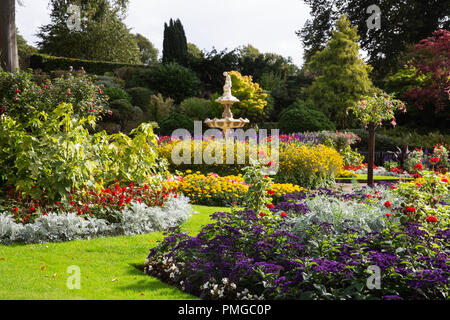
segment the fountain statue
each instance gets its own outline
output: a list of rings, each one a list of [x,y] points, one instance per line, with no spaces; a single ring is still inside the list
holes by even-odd
[[[226,72],[223,74],[226,78],[225,84],[223,88],[224,92],[222,96],[215,100],[217,102],[223,105],[224,109],[224,113],[222,115],[222,119],[215,118],[212,120],[208,118],[204,121],[210,128],[214,128],[223,129],[225,136],[227,136],[227,130],[232,129],[238,128],[242,128],[251,121],[247,119],[238,118],[240,119],[234,119],[231,110],[231,106],[235,103],[240,101],[235,97],[231,94],[232,83],[230,75]]]

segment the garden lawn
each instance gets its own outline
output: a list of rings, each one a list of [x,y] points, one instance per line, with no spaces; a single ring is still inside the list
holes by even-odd
[[[27,299],[72,300],[85,299],[92,300],[119,299],[123,300],[134,299],[142,300],[151,299],[161,300],[186,299],[198,299],[158,280],[145,274],[141,270],[150,248],[157,245],[157,241],[163,239],[163,231],[144,235],[101,238],[90,240],[82,240],[63,243],[47,243],[43,244],[0,246],[0,299],[12,299],[16,300]],[[194,213],[190,220],[183,225],[184,230],[191,235],[196,235],[202,226],[210,222],[209,215],[215,212],[229,210],[225,208],[198,206],[193,206],[198,213]],[[66,283],[71,274],[67,273],[67,268],[72,265],[80,267],[81,275],[81,289],[68,290]]]

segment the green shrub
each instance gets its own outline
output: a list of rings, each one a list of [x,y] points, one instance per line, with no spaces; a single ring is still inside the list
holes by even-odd
[[[128,100],[124,99],[121,99],[110,102],[110,107],[113,112],[113,116],[116,121],[119,120],[121,123],[132,118],[133,110],[133,105]]]
[[[150,99],[150,103],[149,103],[147,116],[152,120],[155,121],[160,121],[165,118],[170,114],[173,104],[174,100],[170,98],[164,99],[164,97],[160,94],[156,95],[152,95]]]
[[[131,102],[133,105],[141,107],[142,111],[147,111],[150,101],[151,95],[152,97],[153,92],[147,88],[143,87],[135,87],[127,90],[128,92],[131,96]]]
[[[133,74],[132,78],[127,85],[129,87],[130,85],[137,86],[147,87],[155,92],[161,93],[163,96],[173,98],[176,103],[180,103],[183,99],[197,95],[200,87],[200,81],[195,73],[189,69],[175,63],[170,63],[168,64],[158,64],[153,66],[148,70],[136,70]]]
[[[104,88],[123,88],[125,83],[124,82],[124,81],[120,79],[113,76],[96,76],[94,83],[98,85],[103,85]]]
[[[279,124],[279,128],[281,132],[286,134],[310,131],[335,130],[334,124],[326,117],[324,113],[318,110],[315,110],[313,106],[304,102],[298,101],[288,108],[281,113]]]
[[[208,100],[200,98],[193,97],[184,100],[180,105],[180,111],[184,114],[190,118],[194,120],[198,120],[202,121],[212,116],[211,102]]]
[[[155,151],[156,140],[151,124],[143,124],[137,129],[131,132],[131,137],[120,134],[108,136],[104,131],[91,135],[86,127],[95,125],[95,117],[91,115],[87,117],[74,117],[74,111],[71,104],[60,104],[50,112],[34,111],[29,113],[27,121],[19,122],[10,116],[3,115],[0,124],[0,165],[2,172],[0,179],[0,191],[3,185],[12,185],[21,192],[21,196],[44,200],[67,199],[68,193],[73,189],[99,187],[102,181],[108,185],[117,180],[133,181],[137,184],[148,182],[148,176],[159,171],[160,167],[157,162],[157,155]]]
[[[104,110],[106,98],[101,88],[92,83],[92,79],[88,76],[82,73],[76,74],[68,73],[63,77],[55,79],[51,82],[49,80],[40,86],[32,81],[32,74],[28,72],[7,73],[0,70],[0,106],[4,109],[4,113],[13,117],[22,122],[28,120],[28,115],[36,111],[52,112],[60,103],[68,103],[72,104],[75,115],[79,116],[100,115]]]
[[[120,88],[116,88],[111,87],[103,89],[103,93],[108,96],[109,96],[111,102],[112,101],[122,99],[127,100],[131,102],[132,99],[130,95],[124,90]]]
[[[182,114],[178,113],[171,113],[168,117],[162,120],[159,124],[159,134],[162,136],[171,136],[173,131],[177,129],[187,129],[192,135],[194,131],[194,121],[188,117]]]
[[[400,166],[398,162],[394,161],[388,161],[384,162],[383,166],[387,171],[391,171],[396,168],[398,168]]]

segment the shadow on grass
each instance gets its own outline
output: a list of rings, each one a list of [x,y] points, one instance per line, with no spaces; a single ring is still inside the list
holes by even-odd
[[[126,291],[133,291],[137,293],[149,293],[149,291],[156,294],[160,296],[170,296],[175,299],[189,299],[190,297],[193,299],[199,299],[195,297],[183,292],[174,286],[167,284],[163,282],[157,278],[150,276],[144,273],[144,264],[129,264],[128,274],[136,276],[136,280],[134,283],[121,286],[118,287],[119,290]],[[151,295],[146,297],[151,298]]]

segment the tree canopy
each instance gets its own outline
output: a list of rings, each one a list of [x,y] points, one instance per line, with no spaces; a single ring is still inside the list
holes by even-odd
[[[147,65],[152,63],[156,63],[158,60],[158,50],[149,39],[148,39],[139,33],[135,35],[135,39],[139,48],[140,53],[141,55],[140,59],[142,63]]]
[[[40,28],[38,36],[41,40],[37,43],[40,51],[51,55],[91,60],[109,61],[136,64],[141,64],[141,54],[137,43],[134,37],[126,26],[122,21],[125,15],[126,5],[127,1],[83,0],[74,3],[81,4],[81,30],[70,30],[67,25],[67,21],[70,16],[67,10],[72,1],[56,0],[50,1],[51,9],[51,23]]]
[[[346,13],[352,24],[358,26],[358,32],[360,36],[360,45],[368,54],[368,63],[374,67],[374,79],[383,80],[385,76],[396,71],[401,64],[404,53],[408,51],[409,46],[429,36],[439,28],[449,29],[450,25],[450,4],[448,0],[432,0],[428,1],[414,0],[387,0],[376,2],[369,0],[304,0],[311,8],[312,19],[308,20],[301,30],[297,32],[303,43],[305,50],[305,61],[309,59],[314,53],[323,48],[330,38],[332,29],[340,15]],[[378,5],[381,11],[381,30],[369,29],[366,22],[370,16],[367,12],[367,8],[374,4]]]

